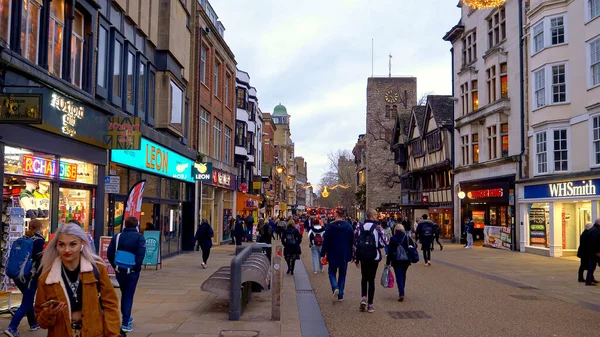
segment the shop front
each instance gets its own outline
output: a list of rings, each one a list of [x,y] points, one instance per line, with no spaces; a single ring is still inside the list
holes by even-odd
[[[236,215],[242,216],[243,218],[247,216],[251,214],[257,223],[259,218],[260,218],[259,209],[261,199],[259,195],[255,195],[246,193],[236,192]]]
[[[201,218],[206,219],[212,227],[215,234],[213,238],[213,243],[218,244],[229,242],[232,240],[230,221],[234,216],[235,205],[235,201],[234,197],[236,184],[236,176],[228,172],[213,167],[212,172],[212,177],[211,181],[202,184],[201,214]]]
[[[47,237],[63,224],[75,219],[82,224],[83,229],[97,240],[103,235],[104,223],[104,199],[96,195],[103,195],[106,158],[106,147],[103,141],[109,117],[83,103],[71,99],[48,89],[7,87],[0,96],[0,179],[3,183],[2,192],[2,219],[4,224],[6,217],[6,212],[9,207],[22,208],[25,216],[22,231],[27,230],[29,222],[34,219],[41,220],[43,233]]]
[[[399,205],[395,204],[385,204],[378,207],[375,209],[377,210],[379,219],[385,219],[393,217],[396,219],[403,216],[402,212],[402,208]]]
[[[435,223],[439,225],[440,229],[440,238],[447,239],[451,239],[453,235],[453,223],[452,219],[453,209],[450,207],[429,207],[429,218]]]
[[[515,188],[514,175],[502,178],[476,181],[477,182],[461,182],[459,196],[461,211],[460,228],[461,235],[464,231],[464,219],[468,217],[474,222],[475,228],[473,237],[475,245],[481,245],[494,248],[516,249],[514,244],[516,232],[515,221],[514,192]]]
[[[583,231],[587,223],[593,223],[594,219],[600,217],[599,205],[600,197],[600,178],[597,176],[574,179],[556,179],[519,186],[519,203],[521,220],[521,251],[554,257],[575,256],[580,243],[580,235]]]
[[[164,257],[179,253],[183,250],[193,250],[193,237],[195,232],[193,204],[194,192],[194,180],[192,174],[193,161],[177,153],[146,138],[141,138],[140,150],[111,150],[111,158],[110,169],[112,174],[119,177],[120,184],[119,193],[114,195],[108,205],[114,209],[108,209],[107,213],[112,215],[107,222],[106,233],[121,232],[123,224],[123,215],[127,196],[132,186],[140,180],[146,181],[142,202],[142,209],[140,223],[140,231],[151,230],[161,231],[161,256]]]

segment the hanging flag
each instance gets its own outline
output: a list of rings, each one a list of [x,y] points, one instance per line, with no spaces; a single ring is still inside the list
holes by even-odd
[[[141,218],[142,198],[146,180],[142,180],[135,183],[130,190],[127,199],[124,215],[123,217],[124,221],[130,217],[135,217],[138,221],[138,226]]]

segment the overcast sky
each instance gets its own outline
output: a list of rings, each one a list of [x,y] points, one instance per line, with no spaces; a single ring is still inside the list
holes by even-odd
[[[442,40],[443,35],[460,20],[460,11],[457,0],[209,0],[226,29],[225,39],[235,55],[239,68],[250,73],[252,86],[257,88],[260,109],[269,114],[279,102],[286,106],[291,118],[291,130],[297,156],[303,156],[308,163],[308,179],[315,185],[327,168],[327,154],[340,149],[352,150],[359,134],[365,133],[366,95],[367,80],[371,73],[371,40],[374,39],[374,76],[388,76],[388,54],[392,54],[392,76],[416,76],[419,96],[427,92],[438,94],[451,94],[450,43]]]

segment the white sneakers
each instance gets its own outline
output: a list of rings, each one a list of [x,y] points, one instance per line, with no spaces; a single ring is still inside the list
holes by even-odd
[[[206,265],[203,261],[201,264],[201,265],[203,269],[206,269]]]

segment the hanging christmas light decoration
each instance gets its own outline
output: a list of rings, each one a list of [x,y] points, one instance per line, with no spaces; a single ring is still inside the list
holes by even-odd
[[[482,9],[498,7],[502,6],[506,1],[507,0],[461,0],[463,3],[472,8],[477,9]]]
[[[324,190],[322,191],[321,195],[323,198],[327,198],[330,194],[327,189],[327,186],[324,186]]]

